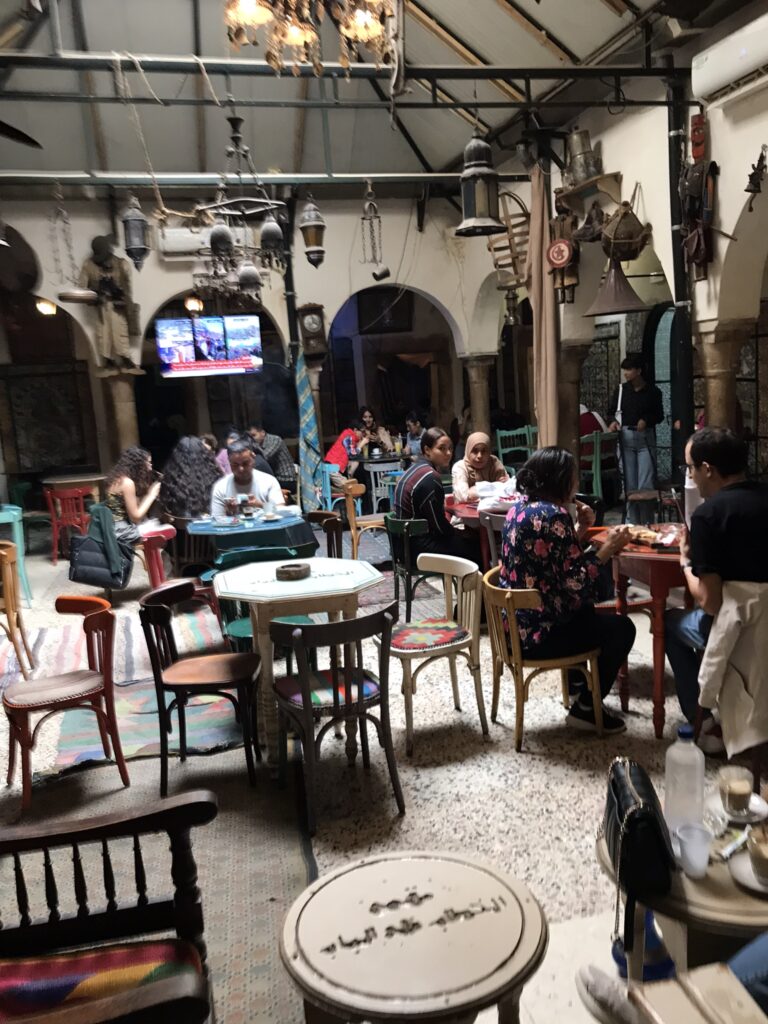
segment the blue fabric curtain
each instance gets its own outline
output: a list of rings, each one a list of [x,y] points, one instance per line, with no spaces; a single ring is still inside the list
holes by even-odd
[[[299,349],[295,370],[300,423],[299,452],[301,505],[304,512],[314,511],[320,507],[320,494],[322,485],[321,474],[322,455],[320,450],[317,421],[313,399],[303,351]]]

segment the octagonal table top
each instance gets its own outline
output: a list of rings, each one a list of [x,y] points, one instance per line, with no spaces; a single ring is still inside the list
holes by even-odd
[[[354,594],[373,586],[383,579],[381,573],[366,561],[321,557],[315,557],[307,560],[311,567],[311,575],[304,580],[280,581],[275,578],[276,567],[286,564],[286,559],[249,564],[219,573],[214,577],[214,586],[217,597],[254,603],[270,603],[286,600],[294,601],[302,597],[313,598]]]

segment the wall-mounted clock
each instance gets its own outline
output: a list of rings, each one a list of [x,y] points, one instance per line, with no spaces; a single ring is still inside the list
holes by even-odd
[[[302,342],[306,356],[318,356],[327,354],[327,348],[323,306],[318,304],[304,304],[297,311]]]

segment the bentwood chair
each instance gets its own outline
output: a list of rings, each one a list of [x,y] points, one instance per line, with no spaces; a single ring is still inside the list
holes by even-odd
[[[415,556],[411,546],[412,539],[429,533],[427,521],[422,519],[399,519],[390,513],[384,517],[390,548],[394,579],[394,600],[399,601],[401,581],[404,587],[406,608],[405,622],[409,622],[411,617],[412,604],[417,586],[436,574],[429,572],[420,572],[415,566]]]
[[[515,747],[518,752],[522,749],[525,704],[528,700],[530,685],[535,677],[545,672],[559,669],[561,673],[562,698],[565,708],[570,706],[568,683],[568,670],[576,670],[583,674],[592,696],[598,737],[602,735],[602,704],[597,667],[597,659],[601,650],[594,649],[574,655],[551,659],[530,658],[524,655],[516,617],[516,610],[537,608],[541,606],[541,593],[534,589],[505,589],[498,586],[500,569],[497,565],[483,576],[483,587],[493,666],[493,688],[491,720],[496,723],[500,696],[500,685],[504,667],[508,668],[514,680],[516,720],[515,731]]]
[[[284,782],[287,765],[287,735],[289,728],[297,731],[302,743],[309,835],[315,834],[315,791],[317,783],[317,765],[323,739],[330,729],[347,722],[347,755],[352,765],[356,757],[356,742],[348,730],[359,723],[363,765],[366,772],[370,767],[367,722],[375,727],[380,744],[384,749],[396,802],[401,816],[406,811],[399,779],[390,725],[388,673],[392,626],[397,614],[397,605],[393,604],[382,611],[334,623],[296,625],[276,620],[271,623],[270,634],[274,643],[290,646],[296,659],[298,674],[275,679],[274,691],[278,706],[280,774]],[[368,672],[363,663],[362,641],[374,637],[379,647],[378,674]],[[319,671],[312,667],[310,655],[322,647],[330,648],[330,668]],[[323,719],[327,720],[315,735],[315,725]],[[376,706],[380,709],[378,718],[370,713]],[[340,664],[338,651],[341,647],[344,653]]]
[[[128,787],[130,782],[120,740],[114,697],[113,665],[115,616],[106,600],[93,596],[65,596],[57,598],[55,608],[61,614],[82,614],[88,662],[88,668],[57,675],[16,682],[7,687],[3,695],[3,706],[9,723],[10,737],[7,781],[10,785],[14,777],[17,746],[21,754],[22,786],[22,810],[27,810],[31,802],[31,755],[41,726],[53,715],[72,709],[88,710],[95,713],[105,757],[111,758],[110,739],[123,785]],[[31,717],[44,713],[32,729]]]
[[[168,735],[172,730],[171,714],[175,708],[178,716],[180,761],[185,762],[187,754],[186,708],[189,701],[201,696],[221,696],[232,703],[241,726],[249,780],[253,786],[256,781],[254,758],[261,761],[261,752],[257,741],[256,702],[252,696],[260,665],[259,656],[252,653],[221,653],[180,658],[172,625],[173,609],[195,598],[194,580],[169,581],[141,598],[139,614],[151,662],[156,692],[159,722],[161,757],[160,796],[166,796],[168,787]],[[172,699],[166,704],[166,695]]]
[[[30,825],[4,827],[0,832],[0,860],[4,871],[15,876],[16,913],[6,902],[0,934],[0,988],[4,1021],[19,1020],[44,1024],[100,1024],[107,1021],[152,1024],[165,1020],[199,1024],[213,1019],[198,871],[190,839],[191,829],[211,822],[218,814],[215,794],[197,790],[116,813]],[[160,832],[171,855],[162,861],[167,880],[145,866],[143,838]],[[45,919],[31,920],[32,913],[46,902],[48,909]]]
[[[46,486],[44,493],[51,518],[52,534],[52,561],[55,566],[58,560],[60,538],[66,538],[70,530],[76,530],[83,535],[87,533],[90,517],[85,509],[85,498],[91,496],[92,492],[90,488],[73,488],[57,490]]]
[[[30,671],[35,668],[35,661],[27,638],[21,611],[19,585],[18,562],[18,549],[14,543],[2,540],[0,544],[0,582],[2,589],[0,596],[0,613],[5,614],[5,622],[0,618],[0,626],[13,646],[20,670],[25,679],[29,678]],[[30,668],[28,669],[25,665],[22,655],[22,645]]]
[[[402,666],[406,724],[406,751],[409,757],[413,751],[413,696],[416,692],[417,678],[423,669],[444,657],[448,657],[455,709],[461,711],[456,662],[458,656],[465,660],[473,678],[478,709],[483,735],[489,736],[480,672],[479,641],[481,606],[481,575],[475,563],[467,559],[423,552],[418,556],[417,564],[420,571],[442,576],[445,601],[445,618],[414,620],[394,628],[392,638],[392,655],[401,661]],[[420,663],[414,668],[411,663],[418,659]],[[454,591],[456,614],[454,618]]]
[[[500,536],[506,521],[506,512],[496,513],[482,509],[479,513],[480,528],[485,530],[488,537],[491,567],[498,565],[500,556]]]
[[[588,475],[591,479],[590,489],[600,500],[604,500],[604,480],[609,477],[618,478],[618,465],[616,455],[618,443],[618,436],[616,432],[606,432],[596,431],[580,437],[580,464],[581,476]]]
[[[366,486],[353,480],[345,482],[343,489],[348,523],[351,537],[352,549],[352,558],[357,560],[360,541],[363,533],[372,530],[385,530],[384,516],[375,513],[368,515],[358,515],[357,511],[362,497],[366,491]]]
[[[317,510],[306,513],[305,518],[311,525],[319,525],[326,536],[327,557],[343,557],[343,523],[337,513],[324,510]]]

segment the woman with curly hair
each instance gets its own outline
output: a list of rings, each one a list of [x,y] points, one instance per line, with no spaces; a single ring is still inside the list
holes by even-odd
[[[173,450],[164,468],[164,475],[160,491],[160,503],[168,514],[174,517],[195,518],[209,513],[212,487],[220,478],[221,474],[214,455],[201,438],[193,436],[182,437]]]
[[[115,525],[115,533],[118,539],[133,543],[140,539],[139,523],[144,519],[157,498],[161,487],[160,481],[153,482],[152,460],[149,452],[137,445],[124,450],[117,462],[108,475],[105,485],[106,497],[104,504],[111,511]]]

